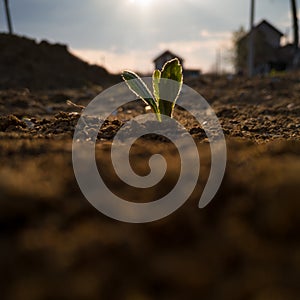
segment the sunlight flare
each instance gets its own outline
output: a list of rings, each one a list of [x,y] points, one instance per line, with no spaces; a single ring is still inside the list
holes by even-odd
[[[135,4],[142,6],[147,6],[154,0],[130,0],[130,3]]]

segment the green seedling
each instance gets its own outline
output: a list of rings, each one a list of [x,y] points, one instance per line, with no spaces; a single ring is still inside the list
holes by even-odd
[[[161,71],[157,70],[153,71],[152,80],[153,95],[143,80],[135,73],[131,71],[125,71],[122,73],[122,77],[131,91],[148,105],[150,106],[156,115],[158,121],[161,121],[161,113],[169,117],[172,117],[176,101],[180,93],[182,87],[183,81],[182,67],[178,58],[175,58],[165,63]],[[167,80],[167,79],[175,81],[170,85]],[[166,99],[162,99],[163,96]]]

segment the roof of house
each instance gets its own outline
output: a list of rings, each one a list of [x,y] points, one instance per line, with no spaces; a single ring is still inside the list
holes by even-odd
[[[155,62],[160,59],[160,58],[164,56],[169,55],[175,58],[176,57],[181,61],[182,61],[183,63],[184,59],[168,50],[165,51],[154,59],[153,62]]]
[[[281,36],[284,36],[284,34],[276,28],[270,23],[264,19],[256,25],[254,26],[254,30],[259,30],[259,29],[262,25],[266,25]],[[249,31],[241,38],[240,38],[239,42],[240,42],[245,39],[245,38],[249,36],[250,31]]]
[[[258,28],[264,24],[271,28],[272,30],[276,32],[281,36],[285,35],[284,34],[276,28],[270,23],[264,19],[262,21],[255,26],[255,28]]]

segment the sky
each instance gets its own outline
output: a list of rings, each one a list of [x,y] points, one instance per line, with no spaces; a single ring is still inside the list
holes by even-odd
[[[231,43],[232,32],[243,26],[249,29],[250,0],[10,0],[10,5],[14,30],[17,34],[37,39],[37,41],[45,40],[67,44],[71,52],[91,63],[95,63],[103,66],[111,72],[116,73],[126,69],[147,73],[153,70],[153,59],[165,50],[169,50],[184,59],[186,68],[200,69],[204,72],[211,71],[215,65],[217,53],[221,55],[221,67],[227,70],[231,69],[227,59]],[[287,40],[291,41],[292,37],[290,0],[256,0],[255,19],[256,24],[263,19],[267,20],[280,30],[287,35]],[[0,3],[0,32],[7,31],[4,15],[3,3]],[[300,17],[300,0],[297,0]]]

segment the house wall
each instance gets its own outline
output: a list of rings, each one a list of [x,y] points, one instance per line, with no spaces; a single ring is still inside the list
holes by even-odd
[[[174,58],[175,58],[175,57],[169,54],[166,54],[166,55],[159,57],[155,62],[155,68],[161,70],[164,64],[168,61]],[[183,63],[181,60],[180,62],[183,67]]]
[[[273,48],[278,48],[280,47],[280,43],[281,37],[279,33],[275,31],[269,26],[266,24],[262,23],[259,27],[258,30],[264,33],[265,35],[266,42],[270,44]]]
[[[161,70],[166,62],[176,57],[170,53],[166,52],[168,53],[165,53],[159,57],[154,61],[155,65],[155,68]],[[187,69],[187,70],[183,68],[183,73],[184,77],[187,78],[197,78],[200,76],[201,72],[200,70],[192,69]],[[182,66],[183,67],[183,59],[178,57]]]
[[[257,30],[254,36],[254,65],[255,73],[263,73],[268,69],[268,65],[272,62],[277,61],[277,56],[278,48],[271,45],[267,39],[266,35],[263,31]],[[248,58],[248,44],[249,40],[247,35],[247,37],[239,42],[237,50],[238,58],[237,64],[238,70],[236,70],[245,74],[247,73],[248,63],[247,56]]]
[[[281,48],[280,44],[281,36],[279,33],[267,24],[261,23],[254,31],[254,65],[255,73],[264,73],[273,68],[277,68],[278,67],[282,68],[284,67],[281,60],[278,56],[279,52]],[[237,59],[236,63],[238,72],[247,73],[247,66],[248,49],[249,35],[247,35],[239,41],[237,45]]]

